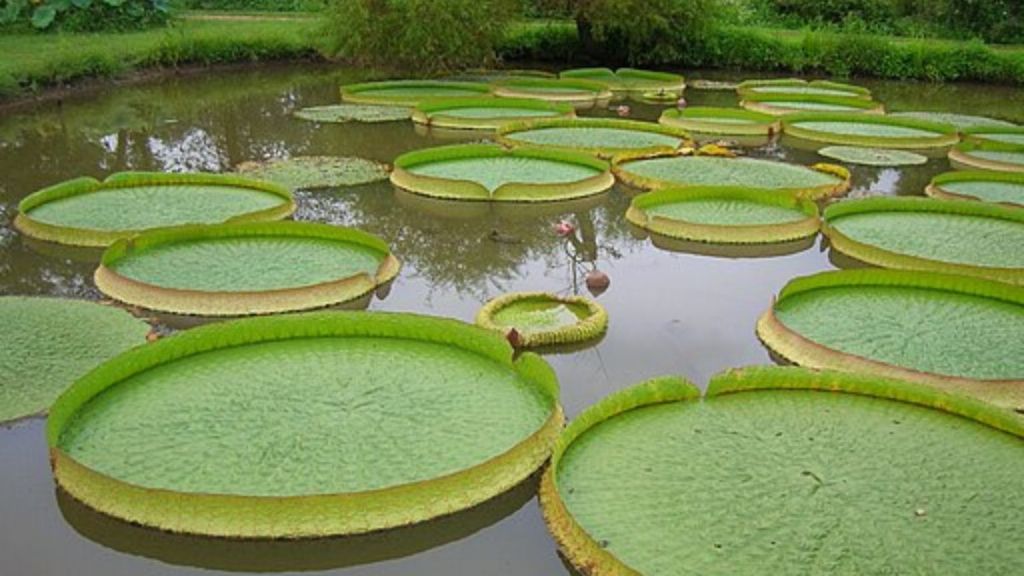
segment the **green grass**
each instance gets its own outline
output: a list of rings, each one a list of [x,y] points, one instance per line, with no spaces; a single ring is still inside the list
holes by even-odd
[[[311,32],[318,24],[315,19],[301,18],[265,20],[248,18],[240,20],[211,20],[189,17],[178,21],[168,28],[121,34],[16,34],[0,35],[0,98],[5,99],[21,96],[44,88],[62,85],[85,78],[118,76],[140,69],[191,64],[209,64],[313,57],[317,54],[314,44],[317,35]]]

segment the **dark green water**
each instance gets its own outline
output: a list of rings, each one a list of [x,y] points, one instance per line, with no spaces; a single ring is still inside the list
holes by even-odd
[[[834,267],[820,243],[788,248],[783,254],[707,255],[663,249],[633,235],[623,219],[630,192],[619,188],[598,199],[568,206],[500,207],[453,205],[414,198],[383,185],[300,194],[297,218],[354,225],[387,238],[405,266],[387,296],[369,304],[372,310],[413,311],[471,320],[484,300],[512,290],[586,291],[582,276],[594,265],[611,276],[611,288],[598,299],[610,313],[610,332],[595,348],[548,357],[561,379],[563,403],[570,417],[613,390],[652,376],[675,373],[702,384],[723,368],[772,361],[753,335],[754,321],[788,279]],[[296,108],[336,103],[338,84],[359,79],[359,75],[320,68],[288,68],[259,71],[221,72],[106,90],[36,107],[0,112],[0,294],[38,294],[99,299],[90,279],[98,255],[32,243],[10,228],[18,200],[40,187],[80,175],[102,176],[120,170],[226,170],[243,161],[290,155],[355,155],[388,162],[404,151],[453,141],[417,132],[410,123],[317,125],[289,117]],[[304,543],[233,543],[166,535],[101,517],[54,493],[40,419],[0,429],[0,573],[5,576],[74,574],[104,576],[316,571],[329,574],[530,575],[565,573],[528,485],[478,509],[413,529],[360,538]],[[864,82],[890,110],[934,110],[986,115],[1024,122],[1024,97],[1019,90],[997,87]],[[923,166],[903,169],[854,168],[854,195],[919,194],[933,175],[949,168],[944,156]],[[809,163],[823,160],[810,149],[785,140],[749,151],[751,155]],[[692,105],[736,105],[735,93],[690,90],[686,96]],[[575,223],[578,233],[570,243],[553,234],[552,226],[562,218]],[[632,104],[633,118],[656,119],[661,107]],[[740,79],[740,75],[714,74],[715,79]]]

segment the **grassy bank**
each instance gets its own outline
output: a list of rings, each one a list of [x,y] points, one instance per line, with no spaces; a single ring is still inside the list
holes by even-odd
[[[304,18],[263,20],[258,18],[245,17],[238,19],[184,19],[167,28],[123,34],[0,34],[0,99],[15,98],[45,88],[63,85],[86,78],[119,76],[139,69],[196,64],[210,64],[264,60],[295,59],[316,56],[314,45],[316,20]]]
[[[316,57],[317,19],[307,16],[287,17],[252,14],[192,15],[168,28],[124,34],[17,34],[0,36],[0,100],[21,97],[41,89],[69,84],[79,79],[120,76],[136,70],[151,68]],[[745,26],[720,26],[700,45],[687,46],[682,61],[664,61],[651,53],[645,65],[682,68],[727,68],[751,71],[806,73],[936,81],[972,81],[1024,85],[1024,46],[991,47],[977,42],[914,39],[826,32],[782,30]],[[515,61],[538,61],[560,66],[587,64],[587,56],[581,48],[572,21],[547,20],[522,22],[514,25],[499,47],[500,56],[509,64]]]
[[[815,31],[795,31],[746,26],[718,26],[702,43],[686,47],[682,61],[665,61],[656,54],[650,54],[645,64],[686,68],[721,68],[800,73],[819,73],[834,76],[866,76],[894,79],[909,79],[933,81],[971,81],[1024,85],[1024,46],[989,46],[979,42],[965,42]],[[531,60],[575,64],[586,63],[587,56],[579,45],[572,22],[548,22],[542,25],[517,26],[499,48],[505,60]]]

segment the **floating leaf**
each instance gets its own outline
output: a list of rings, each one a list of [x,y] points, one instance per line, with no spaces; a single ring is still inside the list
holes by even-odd
[[[145,343],[150,327],[121,309],[78,300],[6,296],[0,298],[0,377],[0,423],[43,413],[63,390],[96,366],[125,350]]]
[[[423,102],[416,107],[413,116],[415,122],[433,127],[458,129],[493,130],[508,122],[529,119],[561,117],[575,117],[574,109],[571,105],[554,103],[530,99],[482,97],[484,98],[448,98]]]
[[[78,382],[53,406],[47,430],[55,480],[72,496],[102,513],[168,531],[234,538],[301,538],[369,532],[419,522],[474,506],[512,488],[536,471],[547,459],[562,422],[555,374],[539,357],[529,354],[513,359],[513,349],[499,336],[457,321],[404,314],[331,312],[247,319],[195,328],[118,356]]]
[[[564,556],[580,573],[667,576],[682,574],[797,574],[809,566],[827,566],[829,572],[850,574],[915,573],[924,561],[936,573],[961,575],[1024,570],[1024,558],[1017,554],[993,554],[991,550],[1018,549],[1018,518],[1008,511],[1024,508],[1024,490],[992,490],[992,486],[1013,486],[1024,470],[1024,427],[1021,420],[969,399],[946,395],[910,383],[860,375],[771,367],[756,367],[729,371],[714,377],[703,400],[696,386],[679,378],[660,378],[614,393],[576,417],[562,435],[539,491],[544,517]]]
[[[930,196],[942,199],[969,199],[1020,206],[1024,206],[1024,174],[986,171],[956,171],[942,174],[935,177],[926,189],[926,193]]]
[[[135,306],[179,314],[223,316],[274,313],[316,308],[341,303],[361,297],[394,278],[400,265],[382,240],[354,229],[304,222],[279,222],[175,228],[147,233],[114,244],[106,251],[95,279],[98,288],[107,295]]]
[[[682,110],[674,109],[665,110],[658,121],[662,124],[700,133],[727,135],[770,136],[781,132],[781,125],[777,118],[769,115],[740,109],[728,108],[698,107],[688,107]]]
[[[102,182],[86,177],[70,180],[33,193],[20,202],[15,226],[26,235],[43,240],[81,246],[104,246],[148,229],[189,224],[212,224],[230,221],[261,221],[282,219],[294,212],[295,204],[289,191],[274,184],[237,176],[205,173],[179,174],[125,172],[112,175]]]
[[[970,394],[1007,408],[1024,408],[1024,315],[1024,300],[1019,289],[1002,283],[959,276],[920,272],[869,269],[822,273],[791,281],[757,324],[758,335],[777,355],[803,366],[863,372],[918,381],[952,391]]]
[[[508,150],[492,145],[454,145],[415,151],[400,156],[396,161],[391,180],[398,187],[421,195],[460,200],[482,200],[536,202],[566,200],[594,195],[609,189],[615,183],[607,163],[584,154],[553,150],[530,148]]]
[[[542,292],[522,292],[507,294],[491,300],[477,313],[476,325],[505,334],[514,333],[515,346],[525,348],[580,343],[594,340],[601,336],[607,328],[608,318],[606,311],[596,301],[580,296],[559,296]]]
[[[961,130],[978,127],[1015,127],[1013,123],[986,117],[951,113],[941,112],[894,112],[889,114],[890,117],[915,119],[929,121],[944,124],[949,124],[954,126]]]
[[[418,103],[428,99],[454,97],[470,97],[487,95],[492,91],[489,85],[481,83],[452,81],[406,80],[400,80],[346,85],[341,88],[342,101],[359,104],[402,106],[414,106]]]
[[[353,121],[371,123],[397,121],[409,119],[412,111],[406,107],[343,104],[337,105],[312,107],[304,108],[293,113],[298,118],[310,121],[324,123],[343,123]]]
[[[612,119],[556,119],[504,124],[497,132],[499,142],[512,146],[531,146],[587,152],[605,158],[623,155],[645,156],[670,153],[690,143],[686,132],[680,128],[630,120]]]
[[[939,148],[955,144],[960,140],[955,127],[926,121],[867,114],[833,113],[804,113],[785,116],[782,120],[784,132],[788,135],[812,141],[857,146],[905,149],[912,148]]]
[[[294,190],[313,189],[362,185],[388,179],[389,170],[385,164],[357,157],[311,156],[299,156],[291,158],[246,162],[236,167],[237,172],[246,176],[276,183]]]
[[[632,92],[665,91],[674,93],[678,96],[687,87],[683,75],[662,72],[629,68],[621,68],[614,71],[607,68],[581,68],[562,71],[559,76],[565,79],[581,79],[599,82],[607,85],[613,90],[619,92]]]
[[[877,148],[867,148],[848,146],[829,146],[818,151],[820,155],[846,163],[871,166],[903,166],[922,165],[928,163],[928,158],[922,155],[902,150],[896,150]]]
[[[992,204],[938,200],[927,198],[894,198],[876,197],[833,204],[824,211],[825,231],[833,249],[852,257],[878,266],[903,269],[937,271],[971,275],[1024,285],[1024,250],[1024,211]]]

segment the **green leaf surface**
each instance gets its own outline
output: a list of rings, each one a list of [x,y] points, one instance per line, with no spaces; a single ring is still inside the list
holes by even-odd
[[[678,156],[674,157],[647,159],[627,162],[620,165],[624,171],[641,176],[683,185],[701,185],[750,187],[772,189],[806,188],[840,184],[840,179],[835,176],[817,171],[804,166],[751,158],[729,158],[705,156]]]
[[[1024,379],[1024,306],[987,297],[912,285],[886,286],[837,285],[784,296],[775,305],[776,316],[785,326],[812,341],[842,352],[922,372],[975,379]]]
[[[1011,164],[1024,166],[1024,152],[996,150],[989,150],[978,149],[963,152],[968,156],[972,156],[987,160]]]
[[[588,166],[547,159],[518,156],[503,156],[499,157],[469,158],[436,161],[417,165],[407,169],[414,174],[452,180],[465,180],[479,183],[492,192],[502,185],[512,183],[545,184],[562,184],[576,182],[599,175],[602,171]]]
[[[1002,173],[983,171],[956,171],[939,175],[933,180],[932,185],[939,190],[978,199],[984,201],[1024,205],[1024,175],[1011,173]]]
[[[898,118],[906,118],[936,122],[955,126],[960,130],[978,127],[1012,127],[1017,126],[1010,122],[979,116],[960,114],[941,112],[895,112],[887,115]]]
[[[108,231],[137,230],[187,224],[210,224],[219,223],[234,217],[279,206],[283,201],[280,196],[257,189],[210,184],[182,184],[169,185],[143,185],[101,189],[95,192],[58,199],[40,204],[26,213],[36,221],[58,226]]]
[[[801,121],[795,124],[803,128],[820,132],[840,135],[888,138],[926,138],[939,136],[940,133],[922,129],[903,126],[890,125],[871,123],[862,123],[850,121]]]
[[[196,494],[222,494],[276,497],[361,492],[429,480],[479,465],[513,448],[539,429],[553,412],[552,398],[522,377],[513,367],[467,348],[417,338],[415,331],[403,336],[332,335],[328,329],[320,336],[252,339],[247,343],[171,358],[147,370],[134,372],[79,408],[58,434],[55,445],[82,465],[133,485]]]
[[[441,112],[445,115],[460,118],[509,118],[513,119],[532,118],[546,118],[560,116],[559,112],[552,110],[533,109],[512,107],[470,107],[446,109]]]
[[[767,225],[801,221],[808,217],[798,207],[790,208],[743,200],[721,198],[723,199],[702,199],[660,204],[644,209],[648,214],[673,219],[712,225]]]
[[[235,170],[245,176],[273,182],[292,189],[313,189],[348,186],[356,186],[386,180],[389,173],[388,167],[381,163],[356,157],[312,156],[300,156],[284,159],[275,159],[258,162],[247,162],[239,165]]]
[[[949,574],[1015,573],[1024,570],[1024,545],[1018,535],[1018,511],[1024,507],[1024,491],[1015,489],[1024,470],[1024,444],[1020,437],[928,407],[859,394],[801,390],[754,390],[695,400],[653,400],[627,411],[611,410],[623,401],[611,398],[579,418],[591,427],[572,430],[562,440],[570,442],[555,464],[557,497],[597,548],[644,576],[692,574]],[[602,559],[572,558],[576,566],[595,566]],[[609,568],[600,574],[623,573]]]
[[[658,146],[673,148],[679,147],[683,142],[681,138],[652,132],[604,127],[577,126],[579,127],[557,127],[518,131],[507,135],[510,139],[535,145],[577,148],[637,149]]]
[[[753,92],[763,94],[793,94],[804,95],[827,96],[851,96],[853,93],[844,90],[824,88],[815,86],[757,86],[748,89]]]
[[[126,349],[145,343],[150,327],[121,309],[84,301],[10,296],[0,298],[0,422],[26,417],[46,410],[61,392],[88,371]]]
[[[172,243],[133,253],[115,263],[111,268],[120,275],[147,284],[181,290],[234,292],[275,290],[308,286],[342,279],[365,273],[374,276],[384,255],[374,250],[357,244],[315,237],[254,235],[245,237],[210,238]]]
[[[506,328],[514,328],[521,333],[527,334],[536,332],[556,329],[574,325],[587,316],[587,310],[582,307],[574,307],[561,302],[533,300],[517,302],[506,306],[496,311],[491,318],[495,324]]]
[[[303,108],[293,113],[295,117],[305,120],[323,123],[343,123],[352,121],[372,123],[398,121],[410,119],[411,112],[410,108],[395,106],[385,106],[346,104]]]
[[[1024,222],[970,214],[947,213],[928,211],[888,211],[881,207],[877,210],[843,215],[833,218],[826,217],[832,227],[853,240],[890,251],[941,262],[1012,269],[1024,269]]]
[[[820,155],[846,163],[871,166],[905,166],[922,165],[928,163],[928,158],[922,155],[907,151],[878,148],[868,148],[849,146],[829,146],[817,151]]]

